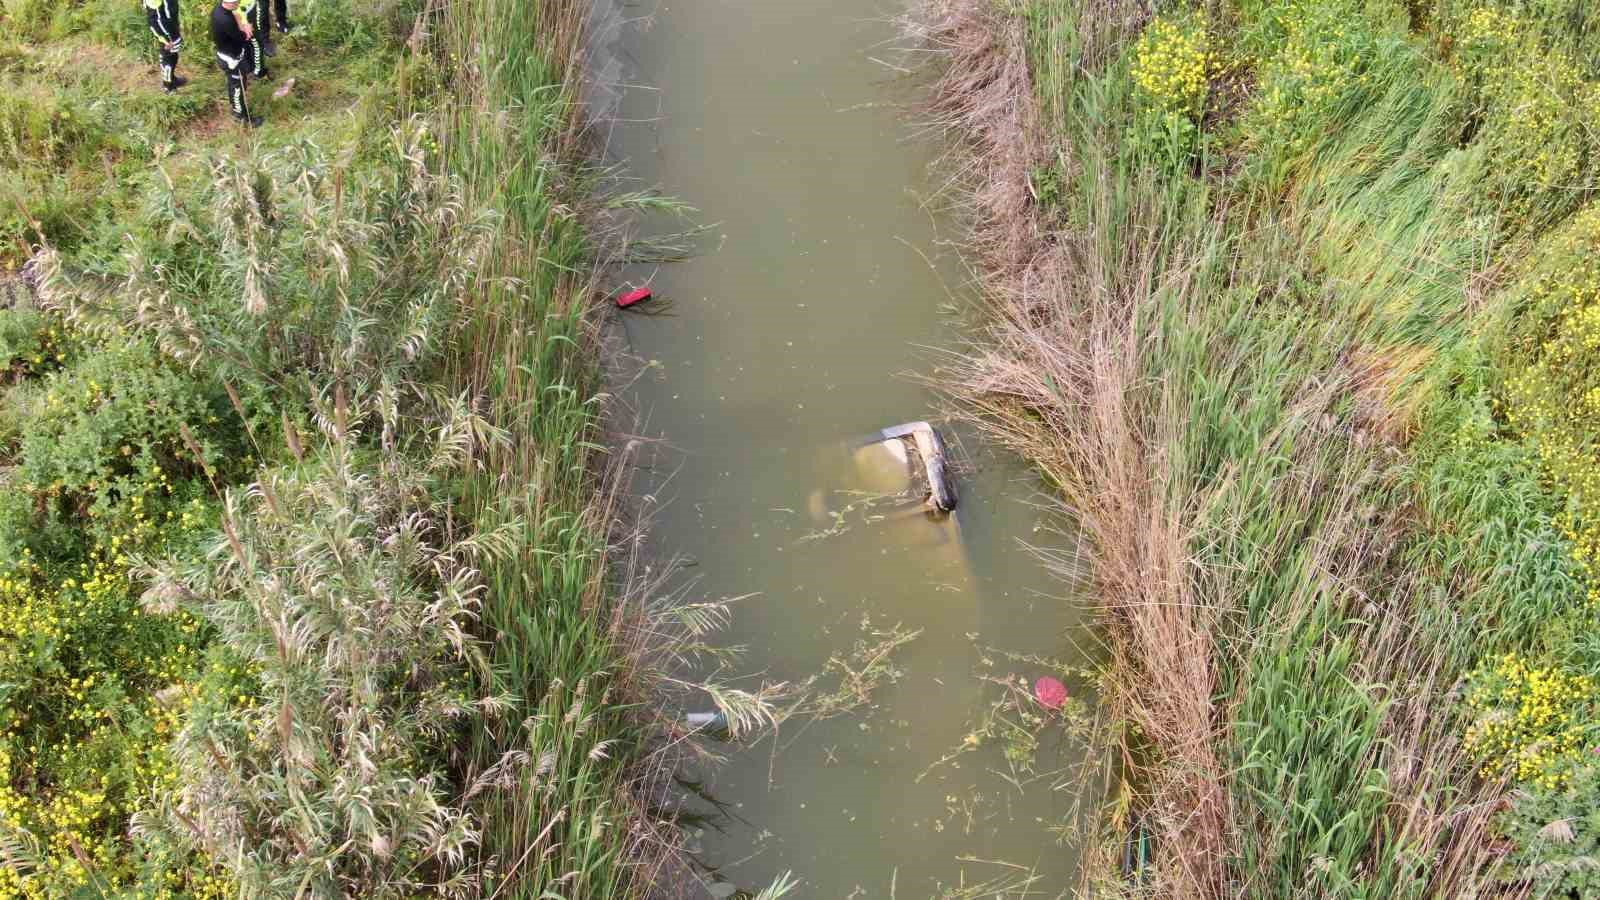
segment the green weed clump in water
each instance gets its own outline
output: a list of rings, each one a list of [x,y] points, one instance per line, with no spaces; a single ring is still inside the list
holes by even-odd
[[[986,347],[957,372],[973,411],[1053,478],[1092,539],[1119,689],[1109,699],[1145,747],[1130,787],[1158,841],[1154,891],[1163,896],[1305,895],[1456,896],[1496,890],[1585,891],[1581,852],[1592,845],[1581,792],[1595,781],[1582,720],[1592,706],[1595,631],[1586,613],[1584,473],[1596,464],[1583,345],[1582,265],[1554,263],[1526,287],[1498,290],[1494,273],[1517,270],[1593,192],[1587,169],[1600,147],[1583,121],[1587,77],[1570,63],[1593,53],[1583,16],[1533,16],[1516,29],[1495,24],[1526,13],[1518,4],[1428,7],[1324,2],[1174,6],[1148,21],[1124,4],[1031,0],[1010,11],[970,2],[935,3],[931,35],[952,52],[940,108],[977,142],[974,189],[987,217],[977,237],[997,303]],[[1149,83],[1153,47],[1202,27],[1219,59],[1190,155],[1136,153],[1129,126],[1168,107]],[[1507,695],[1487,687],[1508,650],[1540,677]],[[1505,760],[1520,797],[1497,819]],[[1032,114],[998,115],[1019,92],[1034,94]],[[1509,734],[1494,726],[1529,703],[1527,725]],[[1536,101],[1518,85],[1538,83],[1552,96]],[[1483,54],[1491,40],[1512,41],[1505,55]],[[1556,683],[1563,712],[1542,712]]]

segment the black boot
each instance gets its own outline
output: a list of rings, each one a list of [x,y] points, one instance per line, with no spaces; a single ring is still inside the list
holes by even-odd
[[[180,88],[188,84],[188,79],[182,76],[174,75],[169,83],[164,86],[165,92],[169,94],[174,93]]]
[[[276,24],[277,30],[284,35],[290,35],[294,30],[295,26],[291,23],[285,20],[280,19]]]
[[[276,44],[267,39],[262,42],[262,51],[267,58],[275,57],[277,50]]]
[[[235,115],[235,120],[239,122],[240,124],[252,129],[260,127],[263,123],[264,119],[260,116],[239,117]]]

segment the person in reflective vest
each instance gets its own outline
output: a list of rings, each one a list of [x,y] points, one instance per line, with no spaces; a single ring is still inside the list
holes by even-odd
[[[270,41],[270,22],[265,21],[265,0],[240,0],[237,13],[241,29],[246,37],[251,59],[251,74],[258,79],[270,78],[271,74],[266,67],[265,59],[276,54],[276,48]]]
[[[246,75],[252,62],[253,53],[251,43],[253,29],[239,9],[239,0],[221,0],[211,13],[210,27],[219,65],[226,76],[230,108],[234,118],[252,127],[259,126],[263,119],[249,115],[245,97]]]
[[[187,79],[177,75],[176,70],[182,45],[178,0],[143,0],[148,23],[160,46],[160,75],[164,90],[169,94],[188,83]]]

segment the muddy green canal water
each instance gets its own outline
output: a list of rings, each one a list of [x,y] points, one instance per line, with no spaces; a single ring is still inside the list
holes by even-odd
[[[670,315],[622,315],[627,347],[650,366],[632,389],[648,433],[665,441],[636,487],[662,498],[652,526],[659,550],[693,559],[692,596],[741,597],[727,642],[747,647],[738,672],[751,680],[799,680],[896,628],[921,634],[891,654],[894,672],[860,709],[819,722],[791,721],[774,737],[725,749],[727,763],[705,773],[704,790],[720,805],[697,848],[717,893],[760,886],[793,871],[804,897],[1054,896],[1075,893],[1080,839],[1070,833],[1077,806],[1100,802],[1079,778],[1084,748],[1060,727],[1045,727],[1036,749],[991,739],[970,750],[968,738],[1007,694],[993,679],[1047,675],[1052,667],[1027,656],[1083,665],[1088,608],[1040,564],[1030,544],[1072,556],[1052,517],[1038,508],[1042,488],[1019,461],[985,446],[972,434],[940,426],[964,465],[958,511],[946,522],[902,513],[876,495],[899,485],[838,446],[850,438],[903,422],[937,418],[936,396],[908,374],[933,372],[939,348],[957,346],[964,274],[943,243],[955,233],[931,202],[933,142],[915,137],[916,79],[897,72],[895,8],[853,0],[684,0],[614,6],[596,27],[600,78],[615,91],[606,150],[631,178],[692,204],[712,227],[692,260],[627,273],[652,286]]]

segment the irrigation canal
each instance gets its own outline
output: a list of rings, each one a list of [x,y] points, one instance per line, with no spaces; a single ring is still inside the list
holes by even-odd
[[[936,416],[935,396],[906,373],[931,371],[938,347],[954,346],[962,271],[939,246],[952,225],[930,210],[932,142],[917,139],[905,106],[917,101],[919,84],[893,70],[896,9],[855,0],[650,0],[616,6],[598,30],[600,74],[619,90],[606,149],[631,177],[690,203],[713,228],[695,259],[629,274],[650,284],[671,314],[622,316],[629,349],[651,365],[635,389],[650,431],[670,443],[655,466],[670,482],[640,487],[668,498],[652,524],[660,548],[696,560],[694,593],[715,597],[741,596],[729,642],[746,646],[745,671],[774,679],[800,679],[894,626],[922,633],[891,656],[899,678],[878,688],[868,707],[810,725],[789,723],[776,738],[734,748],[705,785],[727,813],[705,830],[701,857],[722,879],[753,889],[790,870],[803,881],[798,897],[966,897],[958,888],[1037,874],[1030,896],[1054,897],[1075,885],[1079,842],[1061,834],[1079,798],[1075,769],[1082,749],[1058,728],[1047,730],[1029,771],[1013,768],[998,741],[947,762],[1005,692],[980,675],[1034,677],[1048,669],[1005,654],[1073,660],[1087,616],[1024,544],[1060,545],[1036,505],[1041,487],[1020,462],[982,446],[972,434],[943,429],[967,469],[957,482],[961,504],[949,522],[888,514],[895,473],[866,469],[838,443],[884,427]]]

